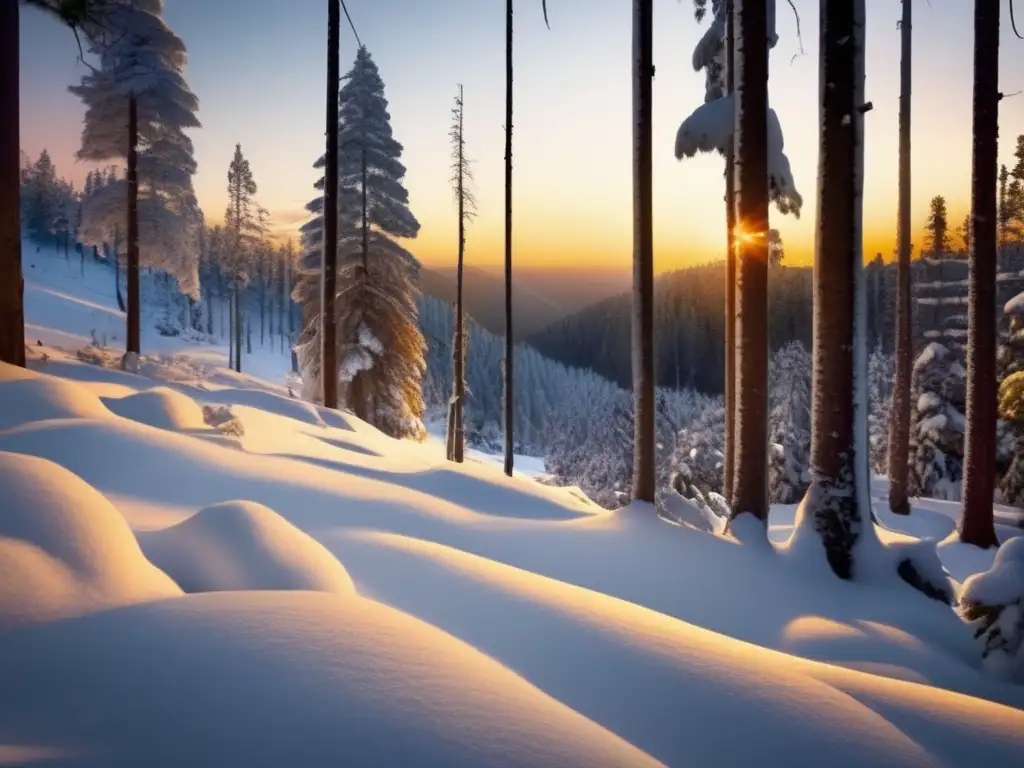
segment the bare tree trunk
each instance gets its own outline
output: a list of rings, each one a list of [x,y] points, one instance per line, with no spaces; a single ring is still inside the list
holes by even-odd
[[[971,239],[968,284],[967,392],[964,479],[964,512],[959,528],[960,541],[984,548],[999,546],[994,528],[993,509],[997,411],[996,354],[996,200],[998,135],[999,3],[994,0],[975,0],[975,21],[972,213],[973,235]]]
[[[737,54],[741,59],[735,84],[737,120],[735,160],[737,171],[737,234],[738,282],[736,344],[736,413],[735,472],[730,527],[738,516],[748,514],[767,522],[768,512],[767,475],[767,410],[768,304],[767,300],[769,205],[767,158],[768,58],[766,4],[761,0],[735,0]]]
[[[234,294],[233,289],[228,295],[228,304],[227,308],[228,316],[228,321],[227,326],[228,330],[229,352],[229,368],[233,370],[235,365],[234,346],[235,341],[234,324]]]
[[[267,276],[265,268],[261,268],[260,273],[260,345],[263,346],[265,342],[266,305],[267,293],[266,286]]]
[[[911,382],[913,367],[913,339],[912,335],[910,245],[911,235],[910,207],[911,203],[911,146],[912,0],[902,0],[903,10],[901,24],[901,89],[899,119],[899,197],[896,323],[896,368],[893,390],[888,454],[889,504],[892,512],[905,515],[910,513],[908,489],[909,439],[911,416]]]
[[[140,341],[140,266],[138,216],[138,185],[137,172],[138,154],[137,150],[138,134],[137,101],[133,93],[129,97],[129,141],[127,165],[128,203],[128,225],[127,302],[127,352],[139,354],[141,350]]]
[[[633,0],[633,190],[634,206],[633,229],[633,292],[632,351],[634,418],[633,498],[637,501],[653,503],[655,499],[655,381],[653,331],[653,232],[652,195],[652,97],[654,72],[653,57],[653,0]]]
[[[113,246],[113,255],[115,283],[115,294],[119,309],[123,312],[128,311],[121,291],[120,274],[120,265],[119,234],[115,229],[115,242]]]
[[[247,354],[252,355],[252,348],[251,321],[247,316],[245,324],[246,340],[246,350]]]
[[[241,300],[242,294],[237,284],[234,289],[234,320],[235,342],[235,368],[236,372],[241,372],[241,351],[243,335]]]
[[[513,31],[513,0],[506,0],[506,76],[505,149],[505,344],[503,365],[504,387],[504,473],[512,477],[514,469],[514,357],[512,291],[512,150],[513,128]]]
[[[340,19],[340,0],[328,0],[327,102],[326,117],[326,138],[324,206],[324,227],[321,329],[322,359],[321,372],[323,401],[326,408],[338,408],[336,312],[335,308],[337,269],[337,245],[339,97]]]
[[[725,193],[727,230],[727,242],[725,308],[725,380],[724,385],[725,419],[724,496],[731,506],[735,471],[736,347],[736,290],[737,270],[735,248],[736,206],[735,181],[735,161],[733,132],[731,132],[726,151],[726,189]],[[735,45],[734,0],[726,0],[725,6],[726,22],[726,92],[731,95],[734,91]]]
[[[818,215],[814,270],[814,325],[811,472],[812,481],[799,514],[810,520],[821,539],[831,568],[841,578],[848,579],[854,576],[854,547],[871,524],[868,482],[866,391],[866,298],[864,284],[861,221],[863,152],[864,0],[821,0],[821,80],[831,85],[821,89],[821,127],[819,156]]]
[[[19,2],[0,3],[0,98],[4,106],[4,116],[0,123],[0,148],[2,168],[0,172],[0,361],[19,366],[25,366],[25,348],[23,298],[24,286],[21,263],[20,176],[19,89]]]
[[[464,179],[465,161],[463,145],[463,88],[460,84],[459,88],[457,124],[457,138],[458,150],[456,159],[457,171],[458,240],[457,281],[455,332],[453,343],[453,393],[452,412],[449,425],[450,439],[449,459],[460,464],[464,461],[464,423],[465,367],[463,286],[465,241],[465,192]]]

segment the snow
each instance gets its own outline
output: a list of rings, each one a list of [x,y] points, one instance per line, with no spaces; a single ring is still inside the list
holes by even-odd
[[[963,569],[963,554],[939,543],[953,531],[956,505],[928,502],[902,520],[884,510],[884,484],[874,484],[883,562],[864,581],[839,582],[826,564],[781,545],[791,537],[796,507],[773,507],[767,543],[754,544],[661,521],[647,504],[607,513],[568,488],[550,488],[527,477],[506,478],[495,461],[479,455],[458,466],[445,461],[441,442],[396,441],[354,418],[288,398],[279,384],[223,371],[222,349],[178,339],[174,357],[146,369],[154,378],[87,363],[53,346],[31,347],[33,376],[0,384],[21,384],[23,401],[97,403],[107,415],[78,415],[62,404],[0,431],[0,645],[0,758],[74,765],[326,765],[337,764],[592,765],[1014,765],[1024,761],[1024,688],[987,677],[972,630],[947,606],[922,596],[895,576],[892,558],[954,555]],[[162,386],[201,406],[227,406],[243,433],[233,441],[207,439],[213,431],[154,427],[170,397],[136,398]],[[99,401],[138,404],[137,419],[117,417]],[[10,420],[21,404],[0,396],[0,417]],[[55,323],[67,318],[52,301]],[[30,305],[42,329],[47,317]]]
[[[677,159],[694,156],[699,152],[725,152],[728,141],[732,133],[735,117],[735,97],[730,95],[700,105],[680,126],[676,135],[674,152]],[[784,140],[781,125],[774,110],[769,108],[767,117],[768,139],[768,168],[771,197],[787,210],[792,209],[798,214],[802,205],[802,198],[796,189],[789,161],[784,151]]]
[[[123,516],[101,494],[66,469],[39,458],[0,452],[0,487],[3,491],[0,521],[0,631],[29,622],[83,614],[90,611],[180,595],[175,583],[146,560]],[[13,407],[10,400],[3,400],[5,411]]]
[[[0,412],[0,431],[29,423],[53,419],[97,419],[110,418],[112,414],[98,397],[69,382],[49,377],[14,380],[0,378],[0,400],[5,406]],[[0,377],[5,377],[5,370],[11,368],[4,363],[4,370],[0,370]]]
[[[187,592],[262,590],[306,590],[345,593],[354,591],[351,579],[341,564],[318,542],[289,523],[268,507],[249,501],[232,501],[205,508],[186,520],[172,527],[138,535],[146,556],[171,577]]]
[[[206,429],[206,425],[202,410],[194,400],[168,387],[155,387],[155,388],[120,398],[102,398],[109,410],[118,415],[128,419],[162,429],[181,431]]]
[[[1024,538],[1020,537],[1010,540],[998,549],[991,568],[986,572],[974,574],[964,582],[960,596],[961,600],[991,605],[1003,605],[1024,600]]]
[[[191,596],[34,628],[0,637],[6,660],[15,659],[0,696],[0,723],[17,724],[17,732],[6,728],[5,737],[31,738],[58,752],[68,765],[400,765],[412,761],[422,765],[654,765],[643,753],[541,691],[481,652],[428,624],[379,603],[356,596],[272,593]]]
[[[1005,304],[1004,311],[1006,315],[1013,316],[1024,315],[1024,293],[1016,295]]]

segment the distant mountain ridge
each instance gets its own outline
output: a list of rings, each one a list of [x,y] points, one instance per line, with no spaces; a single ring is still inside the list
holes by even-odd
[[[520,269],[513,273],[513,325],[516,338],[522,339],[593,303],[618,293],[628,287],[628,276],[624,273],[592,273],[585,270],[548,270],[540,268]],[[483,327],[499,336],[504,334],[505,289],[503,272],[468,265],[464,272],[464,301],[467,314]],[[456,298],[456,269],[452,267],[424,267],[421,271],[421,289],[424,294],[452,304]]]

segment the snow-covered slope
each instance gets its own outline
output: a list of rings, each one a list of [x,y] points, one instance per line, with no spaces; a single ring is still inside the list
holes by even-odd
[[[0,609],[0,758],[20,765],[33,759],[71,765],[330,764],[507,765],[1013,765],[1024,762],[1024,688],[986,677],[972,632],[946,605],[927,599],[897,579],[869,584],[839,582],[827,567],[661,521],[644,505],[607,513],[573,492],[503,475],[488,458],[450,465],[438,443],[396,443],[353,417],[301,403],[275,384],[221,370],[203,347],[201,359],[150,360],[144,376],[82,362],[52,347],[42,347],[31,364],[35,376],[0,370],[0,388],[18,384],[22,401],[46,404],[24,418],[11,398],[0,398],[0,490],[0,520],[36,520],[42,503],[56,522],[40,534],[28,523],[0,529],[0,576],[21,567],[10,551],[24,552],[71,576],[8,592]],[[242,432],[231,440],[212,429],[166,428],[168,411],[194,413],[204,405],[226,406]],[[773,509],[771,538],[782,541],[792,524],[793,509]],[[917,535],[941,530],[940,512],[914,512]],[[66,529],[82,550],[46,549]],[[183,594],[160,565],[187,591],[218,590],[215,594]]]

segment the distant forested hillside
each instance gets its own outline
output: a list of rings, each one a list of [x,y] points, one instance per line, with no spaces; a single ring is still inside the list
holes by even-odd
[[[658,277],[655,286],[655,337],[657,350],[657,386],[669,388],[691,388],[706,394],[721,394],[724,384],[724,264],[719,263],[667,273]],[[626,388],[631,386],[630,328],[631,295],[623,294],[596,304],[557,322],[528,337],[527,342],[547,357],[572,367],[588,368]],[[810,268],[777,266],[771,269],[769,286],[771,347],[773,351],[790,341],[798,340],[810,348],[812,324]]]

